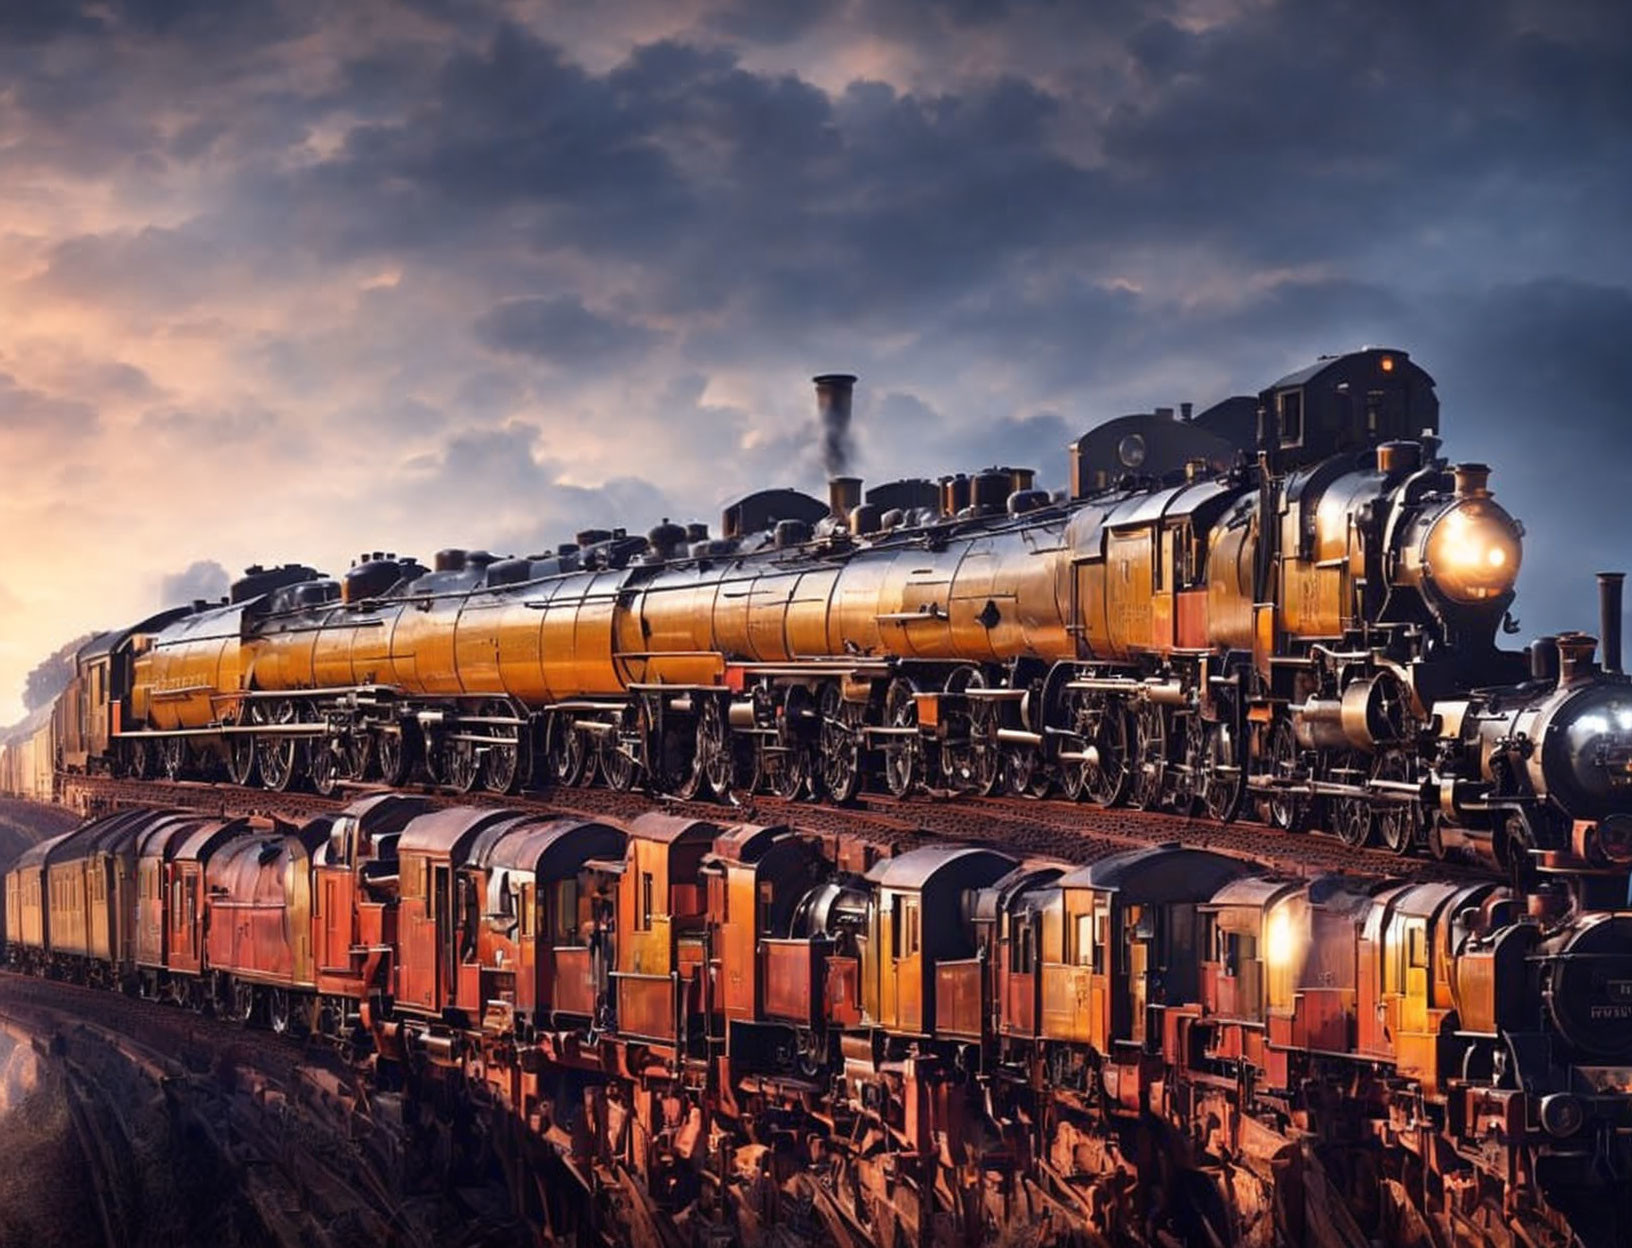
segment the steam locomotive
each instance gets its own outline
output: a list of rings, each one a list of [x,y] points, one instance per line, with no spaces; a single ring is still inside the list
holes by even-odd
[[[65,765],[178,776],[205,765],[276,790],[307,781],[321,791],[372,775],[398,786],[420,771],[452,788],[513,792],[531,779],[698,796],[756,789],[848,802],[864,787],[1044,793],[1231,819],[1247,809],[1289,830],[1324,825],[1350,843],[1484,855],[1522,876],[1542,854],[1623,872],[1632,860],[1632,693],[1620,671],[1620,577],[1603,579],[1603,664],[1582,635],[1539,639],[1525,654],[1498,649],[1520,566],[1522,528],[1490,495],[1487,468],[1441,457],[1434,381],[1401,350],[1371,349],[1328,359],[1192,417],[1163,411],[1112,421],[1073,443],[1070,490],[1050,496],[1021,468],[877,485],[837,477],[827,504],[790,489],[755,492],[726,509],[722,535],[664,522],[645,536],[588,530],[550,555],[514,558],[447,549],[429,567],[375,552],[335,581],[308,567],[252,568],[224,603],[168,612],[94,642],[82,655]],[[817,377],[818,408],[847,420],[854,377]]]
[[[704,1140],[773,1143],[809,1164],[851,1167],[832,1186],[855,1192],[875,1242],[897,1242],[882,1220],[906,1209],[923,1244],[938,1225],[947,1242],[976,1243],[993,1229],[962,1195],[971,1166],[1013,1182],[1041,1165],[1086,1178],[1098,1156],[1155,1180],[1155,1162],[1124,1139],[1161,1121],[1199,1154],[1228,1160],[1221,1183],[1284,1185],[1300,1140],[1347,1157],[1354,1217],[1381,1219],[1382,1155],[1408,1176],[1399,1197],[1439,1225],[1444,1242],[1600,1245],[1626,1242],[1632,1105],[1632,914],[1550,909],[1499,886],[1273,877],[1244,861],[1177,845],[1125,851],[1081,868],[944,842],[876,861],[859,843],[820,841],[789,827],[719,824],[651,812],[626,825],[492,808],[430,809],[426,799],[380,794],[299,828],[172,810],[122,810],[32,849],[5,877],[7,954],[14,967],[108,984],[283,1031],[322,1033],[369,1060],[483,1089],[584,1174],[626,1165],[668,1210],[690,1202],[725,1149]],[[1241,1229],[1221,1223],[1162,1241],[1245,1242]],[[867,1166],[889,1167],[889,1201],[861,1200]],[[1279,1233],[1298,1243],[1295,1200],[1281,1207]]]

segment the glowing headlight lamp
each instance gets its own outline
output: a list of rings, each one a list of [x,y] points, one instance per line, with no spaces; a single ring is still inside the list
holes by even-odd
[[[1426,540],[1424,558],[1437,589],[1456,602],[1475,603],[1502,596],[1511,590],[1517,579],[1522,550],[1514,523],[1504,510],[1489,498],[1476,497],[1458,500],[1433,523]]]

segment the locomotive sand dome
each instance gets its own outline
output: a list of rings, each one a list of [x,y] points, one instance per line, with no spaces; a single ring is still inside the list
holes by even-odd
[[[872,486],[837,476],[826,503],[789,488],[757,491],[726,508],[720,533],[664,520],[642,538],[623,529],[583,531],[552,553],[515,559],[450,547],[429,567],[375,550],[336,582],[298,565],[251,571],[228,603],[186,611],[139,634],[110,757],[137,773],[221,764],[236,782],[319,788],[374,776],[396,786],[418,773],[459,790],[513,791],[528,782],[604,783],[689,797],[755,789],[849,800],[862,789],[1045,792],[1230,819],[1246,808],[1289,830],[1322,824],[1353,844],[1469,849],[1521,869],[1534,852],[1586,845],[1602,860],[1632,838],[1597,825],[1632,808],[1614,761],[1632,747],[1632,719],[1621,725],[1618,664],[1574,655],[1569,697],[1555,696],[1522,655],[1497,648],[1522,560],[1522,528],[1491,496],[1488,467],[1443,459],[1433,380],[1402,351],[1371,349],[1331,358],[1197,414],[1166,409],[1111,421],[1072,444],[1069,493],[1038,491],[1032,469],[1008,467]],[[1605,732],[1519,758],[1491,724],[1522,707],[1566,743],[1604,720]],[[818,406],[831,428],[847,425],[853,376],[818,377]]]

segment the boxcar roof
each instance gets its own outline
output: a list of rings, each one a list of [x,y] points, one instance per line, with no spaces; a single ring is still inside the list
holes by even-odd
[[[708,821],[670,815],[657,812],[647,812],[634,820],[630,826],[630,837],[671,844],[683,841],[711,840],[720,833],[720,826]]]
[[[357,819],[365,831],[372,835],[398,830],[409,820],[432,809],[430,800],[424,797],[390,793],[381,793],[351,802],[340,814]]]
[[[193,833],[207,826],[216,830],[242,822],[237,819],[225,819],[193,813],[177,812],[167,819],[158,821],[144,829],[139,839],[138,852],[141,857],[176,858]]]
[[[146,808],[130,808],[99,817],[84,824],[52,842],[44,860],[48,866],[87,855],[109,843],[117,844],[120,839],[155,815],[164,815],[171,812],[156,812]]]
[[[505,838],[518,834],[522,827],[536,821],[537,816],[511,810],[509,818],[490,822],[484,825],[471,842],[465,854],[466,865],[482,867],[489,865],[496,846]]]
[[[919,890],[926,888],[935,876],[948,869],[955,868],[965,869],[986,866],[1001,871],[1018,866],[1014,858],[996,851],[974,846],[951,844],[938,844],[918,848],[901,855],[880,861],[867,874],[868,879],[885,888]]]
[[[111,823],[101,828],[90,838],[86,847],[89,852],[100,851],[114,853],[128,846],[134,852],[143,834],[149,829],[164,823],[180,812],[168,809],[154,809],[132,812],[135,817],[118,823]]]
[[[1061,864],[1047,864],[1030,861],[1021,864],[1012,871],[981,891],[976,901],[975,914],[978,919],[995,921],[1001,911],[1013,908],[1015,898],[1024,894],[1037,893],[1056,884],[1066,868]]]
[[[256,829],[248,819],[237,819],[229,821],[210,820],[193,828],[174,851],[171,858],[176,861],[200,861],[203,856],[211,854],[220,841],[219,834],[228,833],[228,839],[266,829]]]
[[[623,829],[602,821],[569,819],[529,819],[524,826],[514,826],[486,847],[480,865],[497,870],[532,871],[539,880],[562,878],[569,872],[576,872],[585,862],[598,857],[622,854],[627,836]]]
[[[714,838],[714,855],[721,859],[734,862],[756,862],[783,835],[791,831],[787,824],[771,825],[737,824],[724,827]]]
[[[1263,908],[1301,886],[1301,882],[1285,880],[1269,879],[1258,876],[1246,876],[1229,882],[1215,892],[1210,902],[1203,906],[1203,910],[1214,910],[1228,906],[1244,906]]]
[[[106,631],[97,633],[76,652],[76,663],[82,663],[92,658],[102,656],[110,651],[115,641],[121,634],[117,631]]]
[[[1209,851],[1169,844],[1121,852],[1075,870],[1060,879],[1060,886],[1119,892],[1131,902],[1210,898],[1225,883],[1246,872],[1252,864]]]
[[[466,852],[470,841],[485,827],[498,822],[514,822],[518,817],[518,812],[504,809],[482,809],[466,807],[450,807],[418,815],[404,826],[398,841],[398,854],[412,852],[449,857]]]
[[[43,868],[51,852],[59,845],[74,835],[75,830],[71,830],[39,842],[28,848],[14,863],[12,870],[21,870],[32,868],[37,870]]]

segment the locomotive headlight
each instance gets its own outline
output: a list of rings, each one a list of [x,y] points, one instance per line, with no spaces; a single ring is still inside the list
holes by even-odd
[[[1450,599],[1469,604],[1499,597],[1511,590],[1518,576],[1521,550],[1516,526],[1504,510],[1487,497],[1461,499],[1444,512],[1428,531],[1423,556],[1435,586]]]
[[[1284,906],[1275,910],[1268,919],[1265,930],[1264,957],[1270,967],[1279,970],[1292,966],[1300,955],[1302,943],[1292,917]]]
[[[1578,1098],[1566,1093],[1553,1093],[1540,1098],[1538,1115],[1542,1128],[1554,1137],[1563,1138],[1573,1135],[1581,1129],[1586,1119],[1586,1107]]]

